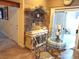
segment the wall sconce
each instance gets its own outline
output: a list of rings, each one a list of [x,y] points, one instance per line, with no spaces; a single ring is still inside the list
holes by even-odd
[[[71,4],[73,0],[64,0],[64,5],[68,6],[69,5]]]

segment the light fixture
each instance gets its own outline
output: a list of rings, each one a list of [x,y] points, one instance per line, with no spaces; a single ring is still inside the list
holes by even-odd
[[[70,5],[72,2],[72,0],[64,0],[64,5]]]

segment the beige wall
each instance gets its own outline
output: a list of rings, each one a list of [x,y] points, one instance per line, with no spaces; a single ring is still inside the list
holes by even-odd
[[[79,0],[73,0],[72,6],[79,6]]]
[[[24,1],[23,0],[19,0],[20,4],[20,8],[12,7],[9,6],[9,11],[8,9],[9,13],[8,11],[9,15],[9,19],[7,20],[0,20],[0,32],[2,28],[2,32],[6,35],[11,39],[17,42],[19,46],[20,45],[22,47],[24,47]]]
[[[59,7],[64,5],[63,2],[63,0],[46,0],[47,4],[47,8],[49,9],[55,7]]]
[[[46,0],[48,9],[56,7],[60,7],[65,6],[63,2],[65,0]],[[79,4],[79,0],[73,0],[72,4],[69,6],[78,6]]]
[[[18,9],[14,7],[8,7],[8,13],[9,17],[8,20],[4,20],[4,19],[0,21],[0,25],[3,33],[9,37],[11,39],[12,39],[17,42],[18,36],[18,30],[17,32],[18,28],[17,30],[18,21],[17,23],[18,19],[18,15],[17,11]]]
[[[24,3],[25,7],[26,8],[33,8],[41,6],[46,7],[46,0],[25,0],[25,5]]]
[[[2,19],[0,19],[0,33],[2,30],[2,23],[3,23]]]

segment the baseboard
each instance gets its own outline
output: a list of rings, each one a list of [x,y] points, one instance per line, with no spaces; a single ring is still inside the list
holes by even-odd
[[[25,46],[24,45],[19,43],[11,38],[12,37],[8,35],[5,31],[1,30],[0,31],[0,32],[13,41],[15,41],[17,45],[23,48],[25,48]]]
[[[18,45],[19,45],[18,42],[17,42],[10,37],[12,36],[7,35],[7,33],[2,30],[1,32],[0,30],[0,32],[6,36],[8,38],[13,41]],[[22,47],[23,47],[23,46],[22,45]]]
[[[13,39],[8,35],[6,35],[8,34],[4,31],[2,29],[0,32],[4,34],[4,35],[10,39]]]

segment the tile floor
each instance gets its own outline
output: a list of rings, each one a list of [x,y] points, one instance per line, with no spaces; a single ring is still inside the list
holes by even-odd
[[[0,59],[35,59],[35,57],[34,52],[24,48],[24,49],[18,46],[15,42],[11,40],[7,37],[1,33],[0,34]]]
[[[35,59],[35,56],[34,52],[24,48],[19,47],[15,42],[11,40],[3,34],[1,32],[0,35],[0,59]],[[68,49],[61,54],[61,59],[73,59],[73,51],[72,49]],[[79,57],[79,53],[78,55],[76,51],[74,55],[75,55],[75,58],[74,59],[78,59]]]

